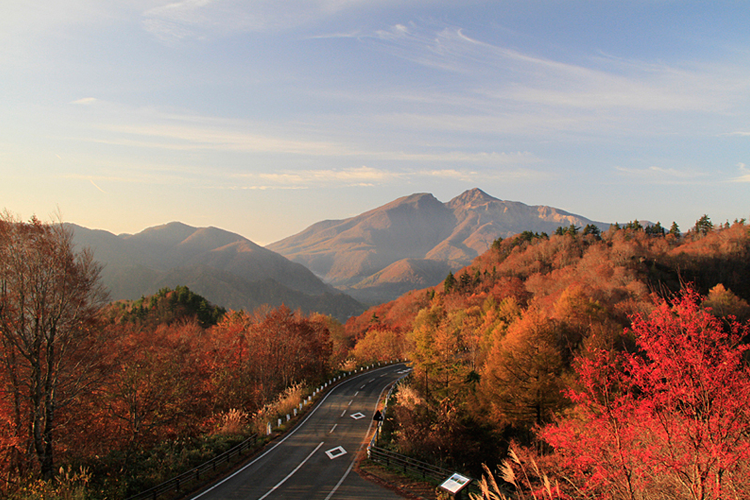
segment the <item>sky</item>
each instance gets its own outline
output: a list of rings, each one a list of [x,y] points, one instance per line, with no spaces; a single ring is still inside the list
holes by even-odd
[[[657,221],[687,230],[705,213],[716,224],[750,216],[750,4],[743,1],[327,0],[65,0],[0,0],[0,206],[19,217],[55,218],[120,235],[177,220],[196,227],[213,226],[236,232],[262,245],[298,233],[317,221],[351,217],[409,194],[429,192],[444,203],[475,186],[500,199],[556,207],[600,222]]]

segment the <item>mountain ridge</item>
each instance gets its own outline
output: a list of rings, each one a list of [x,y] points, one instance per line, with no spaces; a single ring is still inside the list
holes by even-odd
[[[323,280],[361,300],[382,301],[395,299],[391,290],[421,286],[439,283],[437,262],[442,262],[447,270],[461,268],[486,251],[495,240],[525,231],[552,233],[561,226],[594,224],[604,231],[610,226],[563,210],[547,206],[531,206],[520,202],[500,200],[477,188],[465,191],[444,204],[429,193],[416,193],[402,197],[353,217],[316,223],[296,234],[273,243],[266,247],[304,265]],[[399,278],[395,267],[383,274],[384,270],[405,259],[412,259],[401,267],[404,276]],[[427,261],[422,265],[414,265],[419,260]],[[385,286],[382,294],[377,291]]]
[[[240,309],[252,310],[264,304],[275,306],[284,304],[293,309],[300,308],[307,312],[322,312],[343,319],[364,309],[357,301],[329,285],[324,283],[305,267],[259,245],[240,235],[216,227],[196,228],[177,221],[162,225],[151,227],[132,235],[117,235],[101,230],[93,230],[73,224],[65,224],[72,229],[76,245],[91,248],[97,261],[103,264],[102,282],[110,291],[112,300],[128,299],[133,300],[157,292],[160,288],[184,285],[219,306]]]

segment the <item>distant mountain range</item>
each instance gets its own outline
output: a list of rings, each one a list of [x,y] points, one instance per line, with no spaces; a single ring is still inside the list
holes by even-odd
[[[137,299],[166,287],[187,286],[213,303],[226,308],[252,310],[264,304],[325,313],[343,320],[364,311],[363,303],[372,304],[393,300],[410,290],[424,288],[440,283],[450,271],[462,268],[488,249],[495,240],[526,231],[553,233],[560,226],[595,224],[604,231],[610,226],[554,208],[499,200],[478,189],[472,189],[444,204],[428,193],[412,194],[349,219],[318,222],[299,233],[263,248],[240,235],[212,227],[197,228],[176,222],[146,229],[139,233],[118,235],[71,224],[77,245],[91,247],[96,259],[104,265],[103,282],[110,289],[112,300]]]
[[[252,310],[264,304],[275,306],[284,304],[294,310],[299,308],[306,312],[316,311],[331,315],[342,320],[365,311],[364,307],[351,297],[324,283],[305,267],[258,245],[240,235],[212,227],[196,228],[177,222],[150,228],[133,235],[117,235],[101,230],[93,230],[72,224],[75,244],[93,249],[95,259],[104,265],[101,281],[109,288],[112,300],[133,299],[152,294],[164,287],[187,286],[213,303],[226,308]]]
[[[324,280],[363,302],[376,303],[394,299],[409,290],[434,286],[444,279],[448,272],[468,265],[476,257],[486,251],[497,238],[510,236],[525,231],[553,233],[558,227],[573,225],[583,227],[591,223],[606,231],[610,224],[598,222],[548,206],[530,206],[523,203],[499,200],[478,189],[472,189],[443,204],[431,194],[421,193],[403,197],[383,206],[348,219],[318,222],[299,233],[272,244],[267,248],[307,267]]]

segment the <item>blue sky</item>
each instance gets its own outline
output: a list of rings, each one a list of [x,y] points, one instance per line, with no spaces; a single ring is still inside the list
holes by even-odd
[[[716,223],[750,217],[750,4],[745,2],[599,1],[251,0],[117,1],[81,0],[0,1],[0,206],[25,219],[34,214],[45,220],[58,209],[64,220],[121,234],[176,220],[197,226],[218,226],[267,245],[319,221],[349,217],[409,194],[428,191],[444,202],[475,186],[500,199],[553,206],[603,222],[647,219],[688,229],[704,212]]]

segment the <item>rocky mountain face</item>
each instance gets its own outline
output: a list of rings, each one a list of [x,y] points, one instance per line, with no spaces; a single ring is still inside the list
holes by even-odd
[[[211,227],[197,228],[176,222],[150,228],[133,235],[115,235],[105,231],[89,229],[71,224],[76,245],[93,249],[95,259],[105,266],[102,274],[103,284],[109,288],[112,300],[133,299],[152,294],[164,287],[187,286],[213,303],[226,308],[252,310],[264,304],[278,306],[283,303],[293,310],[299,308],[306,312],[318,311],[343,319],[363,311],[363,306],[349,296],[324,283],[304,266],[294,262],[237,234]]]
[[[448,272],[468,265],[476,257],[486,251],[498,237],[504,238],[525,231],[552,233],[561,226],[594,224],[606,231],[608,224],[594,222],[586,218],[547,206],[531,206],[518,202],[499,200],[478,189],[471,189],[444,204],[428,193],[415,194],[398,199],[386,205],[345,220],[323,221],[267,247],[308,268],[325,281],[364,302],[375,303],[394,299],[409,290],[434,286],[444,279]]]

